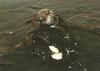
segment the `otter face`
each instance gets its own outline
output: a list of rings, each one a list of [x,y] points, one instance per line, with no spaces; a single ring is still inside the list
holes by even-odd
[[[43,9],[39,11],[38,14],[38,18],[41,22],[41,24],[49,25],[52,26],[50,25],[55,25],[57,21],[58,17],[58,16],[55,11],[54,11],[50,9]]]

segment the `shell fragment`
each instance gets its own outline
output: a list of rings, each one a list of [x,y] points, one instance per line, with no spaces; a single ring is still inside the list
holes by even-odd
[[[59,53],[59,52],[58,48],[57,48],[53,46],[49,46],[49,49],[54,53]]]
[[[52,58],[56,60],[61,60],[63,55],[61,54],[63,53],[54,53],[56,54],[52,54]]]

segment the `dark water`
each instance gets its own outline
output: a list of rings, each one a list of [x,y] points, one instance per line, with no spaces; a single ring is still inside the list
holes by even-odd
[[[98,0],[93,1],[93,0],[51,0],[53,1],[47,0],[1,0],[0,3],[0,71],[99,71],[100,69],[100,47],[100,37],[99,29],[93,29],[91,31],[91,26],[94,28],[96,24],[98,27],[100,23],[100,1]],[[75,48],[78,53],[72,54],[72,57],[69,57],[65,55],[65,60],[59,61],[54,61],[51,59],[44,60],[42,57],[39,57],[33,53],[34,51],[31,45],[31,40],[24,39],[27,37],[25,36],[32,36],[27,34],[34,29],[33,28],[31,25],[32,24],[25,24],[25,20],[26,21],[32,17],[32,15],[40,9],[43,8],[50,8],[56,10],[61,17],[66,21],[70,22],[71,23],[67,23],[70,28],[70,32],[74,33],[73,34],[73,39],[70,39],[73,41],[68,40],[67,45],[68,43],[70,48],[70,45],[73,50],[72,42],[73,44],[74,42],[74,40],[78,42],[78,49]],[[18,44],[23,44],[20,48],[16,48],[17,43]],[[41,46],[44,47],[48,46],[49,45],[42,45],[41,42],[43,41],[40,41]],[[61,46],[65,44],[60,41],[56,42],[59,44],[59,42],[62,43],[62,45],[58,45]],[[9,32],[13,32],[13,34],[9,34]],[[67,29],[66,32],[68,33]],[[56,34],[55,38],[57,36]],[[46,42],[42,43],[44,44]],[[38,53],[38,52],[39,51],[35,52]],[[62,39],[62,34],[61,37]],[[84,26],[85,24],[85,28]]]

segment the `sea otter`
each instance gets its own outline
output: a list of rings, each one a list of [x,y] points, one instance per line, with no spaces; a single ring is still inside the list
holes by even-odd
[[[76,43],[73,38],[72,35],[68,29],[69,28],[65,25],[64,24],[63,20],[60,17],[54,10],[50,9],[41,9],[43,10],[39,10],[35,16],[33,17],[32,21],[33,27],[34,25],[37,26],[35,30],[34,31],[33,33],[32,31],[33,36],[32,37],[33,45],[32,43],[34,50],[35,54],[37,54],[37,55],[45,60],[48,60],[50,58],[56,60],[63,60],[64,57],[67,60],[69,60],[69,59],[72,55],[70,54],[75,53],[77,52],[74,50],[76,47],[76,45],[73,45]],[[65,56],[67,56],[67,59],[66,58]],[[59,52],[56,51],[58,50]]]
[[[62,19],[60,17],[54,10],[48,9],[41,9],[43,10],[39,10],[33,17],[31,21],[32,21],[33,29],[34,30],[30,32],[25,38],[23,42],[23,43],[17,45],[16,47],[31,47],[28,49],[32,49],[30,51],[32,50],[32,52],[29,52],[33,54],[33,56],[36,55],[38,57],[39,61],[44,62],[49,62],[47,63],[51,62],[51,63],[55,62],[53,63],[57,62],[66,63],[68,64],[70,60],[70,59],[74,59],[75,56],[76,58],[77,48],[78,44],[77,43],[73,37],[73,34],[72,36],[70,29],[69,31],[67,26],[62,23],[64,23]],[[67,24],[66,22],[65,24]],[[34,58],[35,60],[35,57]]]

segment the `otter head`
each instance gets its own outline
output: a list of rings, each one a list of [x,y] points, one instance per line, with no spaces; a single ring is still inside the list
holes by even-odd
[[[46,26],[54,28],[58,28],[60,26],[57,26],[61,24],[61,18],[59,16],[54,10],[50,9],[42,9],[40,10],[34,15],[32,19],[32,23],[35,29],[36,28],[40,28],[40,25],[42,27]]]
[[[57,14],[54,10],[48,9],[44,9],[40,10],[37,14],[37,18],[40,22],[40,24],[45,25],[51,26],[57,24],[58,19],[58,15]]]

